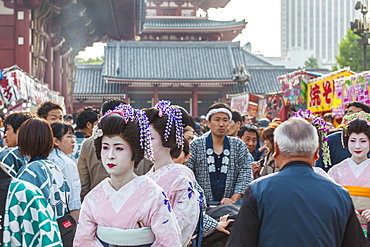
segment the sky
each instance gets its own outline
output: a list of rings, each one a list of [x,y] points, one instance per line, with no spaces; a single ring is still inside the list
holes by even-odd
[[[281,21],[280,16],[281,9],[280,6],[281,0],[231,0],[225,8],[211,9],[208,10],[208,16],[210,20],[228,21],[233,20],[239,21],[245,19],[247,23],[246,27],[238,37],[233,41],[240,41],[242,47],[247,41],[251,43],[252,52],[261,54],[267,57],[276,57],[280,56],[280,25]],[[91,47],[87,47],[84,52],[80,52],[78,56],[84,58],[84,59],[100,57],[104,55],[104,48],[105,44],[100,43],[96,43]],[[206,15],[203,13],[199,12],[198,14]]]

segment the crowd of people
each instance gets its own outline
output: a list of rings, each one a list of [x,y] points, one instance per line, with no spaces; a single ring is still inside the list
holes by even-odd
[[[155,106],[145,109],[136,109],[119,98],[103,102],[100,112],[92,107],[81,108],[74,116],[64,113],[61,106],[50,101],[42,103],[35,114],[27,112],[15,112],[4,117],[4,146],[0,151],[0,246],[169,246],[218,247],[261,246],[370,246],[368,229],[370,218],[370,107],[359,102],[349,103],[339,126],[335,126],[330,114],[319,117],[306,110],[299,110],[287,120],[262,118],[257,120],[247,114],[241,114],[224,103],[216,103],[210,106],[205,115],[193,118],[185,109],[168,101],[159,101]]]

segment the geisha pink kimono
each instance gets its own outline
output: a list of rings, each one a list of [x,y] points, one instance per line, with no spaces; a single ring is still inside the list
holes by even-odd
[[[176,164],[170,164],[162,167],[155,171],[153,165],[152,169],[146,174],[150,177],[161,187],[162,187],[168,196],[179,225],[181,232],[181,242],[182,246],[187,246],[193,234],[197,224],[200,212],[200,206],[199,193],[194,188],[195,177],[192,171],[184,165]]]
[[[348,158],[340,163],[334,166],[329,170],[328,174],[339,184],[346,188],[349,192],[353,201],[354,206],[356,210],[362,210],[370,208],[370,158],[357,165],[352,159]],[[364,230],[366,228],[367,221],[362,218],[359,218],[361,224]]]
[[[96,234],[98,225],[105,227],[111,227],[121,229],[135,229],[139,228],[138,222],[141,221],[145,227],[150,227],[155,236],[155,240],[152,246],[180,246],[180,230],[175,216],[164,191],[150,178],[146,176],[139,176],[128,183],[117,191],[109,184],[110,178],[107,178],[99,184],[85,197],[81,210],[78,225],[74,242],[74,246],[103,246],[98,239]]]

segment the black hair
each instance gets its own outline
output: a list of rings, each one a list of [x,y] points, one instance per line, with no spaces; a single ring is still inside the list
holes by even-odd
[[[101,113],[103,115],[109,110],[114,110],[115,107],[120,105],[121,104],[127,104],[124,100],[120,99],[111,99],[106,101],[102,104]]]
[[[357,108],[361,108],[364,112],[369,113],[370,113],[370,107],[360,102],[354,101],[356,102],[352,102],[347,105],[346,109],[347,109],[352,106]]]
[[[95,109],[91,107],[84,107],[77,112],[76,125],[76,129],[83,129],[87,126],[85,125],[90,122],[90,123],[94,124],[99,118],[99,112]]]
[[[29,112],[25,112],[17,111],[19,112],[15,112],[7,116],[4,121],[4,125],[5,129],[6,129],[8,125],[12,126],[14,133],[16,133],[20,126],[27,120],[31,118],[36,118],[34,117],[36,116]]]
[[[184,139],[184,145],[182,150],[184,153],[186,157],[189,153],[190,155],[190,147],[189,143],[187,139]],[[175,156],[173,152],[173,150],[171,150],[170,154],[172,159],[176,159],[180,156],[181,152],[180,153],[179,155]]]
[[[164,115],[161,117],[157,116],[159,112],[157,108],[153,107],[148,109],[144,109],[145,112],[149,120],[153,127],[158,133],[161,136],[163,148],[164,147],[170,148],[172,153],[173,153],[174,157],[178,157],[181,153],[181,147],[179,148],[176,142],[176,128],[174,123],[172,123],[171,130],[169,137],[166,142],[165,138],[164,140],[164,135],[167,122],[167,117],[168,116]],[[187,111],[183,108],[179,106],[174,106],[181,110],[182,119],[182,123],[184,128],[189,124],[190,118],[190,117]]]
[[[237,110],[232,109],[231,112],[232,116],[232,120],[236,123],[238,122],[242,122],[242,118],[240,112]]]
[[[342,143],[344,147],[348,149],[348,141],[351,134],[354,133],[358,134],[363,133],[370,139],[370,127],[365,120],[361,119],[356,119],[351,122],[345,127],[344,128],[342,134]]]
[[[257,129],[258,128],[254,128],[243,126],[239,129],[239,130],[237,134],[237,136],[241,138],[244,134],[246,131],[251,132],[252,132],[256,133],[257,139],[257,143],[259,143],[259,135]]]
[[[63,113],[63,108],[58,104],[54,102],[50,101],[45,101],[47,102],[42,103],[38,109],[37,111],[37,115],[41,118],[42,118],[46,119],[48,115],[49,111],[57,109],[57,110],[61,110]]]
[[[140,128],[138,124],[137,120],[125,122],[125,119],[119,114],[115,113],[111,113],[100,120],[100,123],[98,123],[98,128],[102,130],[103,136],[99,137],[94,140],[94,143],[96,155],[99,160],[101,159],[102,138],[105,136],[112,137],[118,135],[128,143],[132,149],[133,155],[131,159],[135,161],[134,164],[134,168],[137,168],[140,162],[144,157],[144,151],[140,145]]]
[[[51,126],[53,133],[53,137],[57,138],[60,142],[62,140],[63,136],[67,134],[70,130],[73,134],[74,132],[74,130],[72,126],[68,124],[64,123],[52,123]]]

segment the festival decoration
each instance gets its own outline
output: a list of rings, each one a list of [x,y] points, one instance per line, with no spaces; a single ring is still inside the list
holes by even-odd
[[[322,145],[321,145],[323,161],[325,165],[325,167],[329,167],[327,166],[330,165],[330,150],[327,142],[328,140],[327,135],[329,131],[329,128],[326,122],[322,117],[311,114],[313,113],[309,110],[304,110],[300,109],[296,112],[294,112],[295,115],[291,117],[298,117],[303,118],[309,122],[314,126],[315,126],[321,136],[322,140]]]
[[[357,119],[365,120],[370,127],[370,114],[363,111],[361,111],[359,112],[343,116],[342,124],[348,125],[349,124],[353,121]]]
[[[339,70],[329,74],[310,80],[308,84],[308,88],[307,95],[308,95],[307,102],[307,109],[316,114],[320,114],[331,111],[333,107],[334,101],[335,92],[338,92],[334,82],[335,79],[346,77],[354,74],[348,67],[343,69]]]
[[[370,72],[366,71],[358,74],[352,75],[346,77],[334,79],[334,87],[335,91],[332,109],[333,116],[339,117],[343,117],[345,113],[345,107],[351,102],[357,101],[365,104],[370,106],[369,90],[370,92]]]

